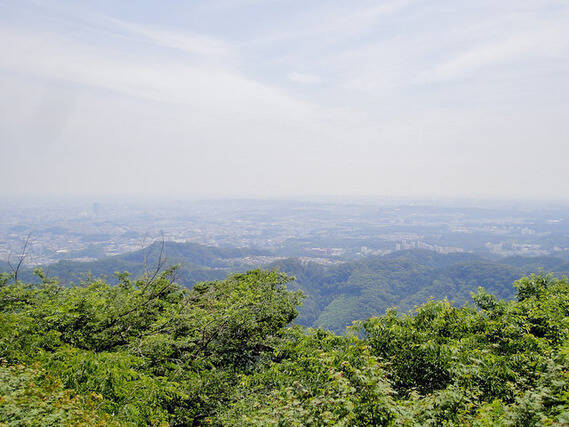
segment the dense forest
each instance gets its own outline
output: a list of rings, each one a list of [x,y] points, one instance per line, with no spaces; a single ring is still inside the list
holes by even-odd
[[[0,279],[0,422],[10,425],[208,425],[540,425],[569,423],[569,280],[543,274],[526,276],[513,283],[513,300],[503,300],[480,287],[472,296],[473,304],[458,306],[445,299],[427,301],[406,313],[392,309],[379,316],[355,322],[345,335],[293,325],[303,298],[302,292],[287,288],[292,278],[279,271],[257,270],[234,274],[224,280],[200,282],[189,289],[176,283],[176,268],[146,273],[135,279],[127,273],[118,274],[116,284],[89,277],[74,286],[64,286],[37,269],[38,284],[14,280],[13,275],[3,274]]]
[[[427,250],[405,250],[382,256],[372,256],[331,265],[321,265],[298,258],[281,259],[271,262],[256,261],[252,264],[244,261],[269,258],[270,252],[247,248],[219,248],[192,243],[156,242],[147,248],[133,252],[89,262],[62,261],[43,267],[49,277],[57,277],[62,284],[78,283],[88,277],[104,278],[109,284],[117,284],[120,279],[113,273],[127,271],[138,277],[158,265],[179,265],[176,274],[177,283],[190,288],[197,282],[225,279],[230,272],[244,272],[253,268],[276,269],[296,278],[288,288],[303,291],[305,298],[295,322],[306,327],[320,327],[340,334],[354,321],[382,314],[389,308],[395,307],[405,312],[432,297],[438,299],[447,297],[458,305],[473,301],[469,295],[481,286],[502,299],[514,298],[513,281],[526,274],[537,273],[542,269],[553,272],[560,277],[569,273],[569,262],[565,259],[553,257],[512,257],[493,259],[470,253],[440,254]],[[23,281],[38,283],[38,279],[30,268],[20,274]]]

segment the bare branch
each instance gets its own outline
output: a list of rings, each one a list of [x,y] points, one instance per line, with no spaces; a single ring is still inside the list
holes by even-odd
[[[24,243],[23,247],[15,265],[12,264],[11,259],[11,253],[8,257],[8,264],[12,272],[14,277],[14,281],[17,282],[18,280],[18,275],[23,262],[28,254],[27,253],[28,247],[30,242],[31,234],[32,233],[28,233]]]
[[[165,250],[165,239],[163,231],[161,234],[161,241],[160,250],[158,258],[155,268],[151,276],[148,272],[147,257],[147,253],[145,256],[145,284],[144,289],[145,289],[152,284],[160,272],[162,271],[166,261]]]
[[[141,250],[143,251],[144,255],[144,262],[143,260],[144,266],[144,277],[148,277],[148,253],[149,251],[147,246],[146,248],[146,240],[147,234],[145,233],[142,239],[141,244]]]

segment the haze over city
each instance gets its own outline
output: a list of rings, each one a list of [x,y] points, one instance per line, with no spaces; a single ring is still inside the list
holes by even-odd
[[[4,196],[119,195],[219,197],[282,197],[320,195],[352,195],[569,199],[567,158],[569,154],[569,4],[565,1],[480,1],[472,2],[401,0],[346,2],[338,1],[262,1],[250,0],[178,2],[93,2],[0,0],[0,193]]]

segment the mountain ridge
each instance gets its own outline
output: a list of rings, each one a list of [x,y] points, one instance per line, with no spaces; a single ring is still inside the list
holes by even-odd
[[[270,251],[249,248],[215,247],[192,243],[168,242],[155,242],[146,248],[89,262],[61,261],[43,267],[47,275],[57,277],[64,284],[78,283],[87,273],[97,277],[104,277],[112,283],[116,283],[115,272],[129,271],[135,278],[147,270],[179,264],[177,279],[184,286],[191,287],[198,282],[224,279],[228,274],[255,268],[276,269],[296,277],[288,287],[304,291],[306,297],[297,322],[305,326],[316,326],[340,332],[354,320],[381,315],[389,308],[395,307],[404,312],[429,298],[447,298],[460,305],[470,302],[470,294],[480,286],[502,298],[511,299],[514,295],[511,283],[526,274],[545,269],[559,275],[569,273],[569,263],[561,258],[549,257],[508,257],[495,261],[473,253],[440,254],[426,249],[410,249],[382,255],[374,255],[333,265],[322,265],[296,257],[284,258],[274,256]],[[24,281],[32,281],[32,271],[28,268],[19,273]],[[8,271],[8,263],[0,263],[1,270]]]

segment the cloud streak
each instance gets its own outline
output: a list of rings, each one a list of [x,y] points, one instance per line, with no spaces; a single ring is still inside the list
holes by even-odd
[[[179,50],[188,53],[209,56],[224,56],[230,54],[232,50],[230,44],[222,40],[200,34],[191,34],[177,30],[176,31],[128,22],[116,19],[108,19],[109,23],[116,29],[146,41],[160,46]]]
[[[463,52],[435,67],[432,76],[435,80],[449,80],[477,72],[482,68],[531,59],[539,60],[541,58],[562,58],[567,56],[567,49],[569,45],[569,28],[565,27],[566,23],[551,22],[535,30],[521,32],[509,36],[497,41],[488,42]]]
[[[317,84],[321,82],[321,80],[320,76],[312,74],[294,72],[290,72],[287,77],[290,81],[305,84]]]
[[[132,12],[114,4],[80,5],[53,0],[48,7],[29,2],[1,6],[6,13],[0,16],[0,166],[0,193],[115,193],[234,196],[284,196],[326,194],[536,196],[569,197],[563,185],[569,177],[563,161],[568,156],[566,111],[569,92],[568,7],[560,2],[478,2],[474,5],[401,1],[346,3],[317,1],[308,6],[281,1],[216,4],[205,2],[172,5],[172,10],[145,5]],[[533,166],[537,161],[556,173],[538,174]],[[520,170],[525,180],[520,187]]]

